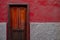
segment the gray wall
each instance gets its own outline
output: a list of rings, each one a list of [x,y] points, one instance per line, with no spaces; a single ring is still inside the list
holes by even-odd
[[[60,23],[50,23],[52,22],[48,23],[42,23],[32,22],[34,23],[30,23],[30,39],[33,40],[60,40]],[[6,23],[0,23],[0,40],[6,40]]]
[[[7,23],[4,22],[0,23],[0,40],[6,40],[6,24]]]
[[[33,22],[32,24],[31,22],[30,29],[30,36],[31,40],[60,40],[60,23],[50,23],[52,22],[48,23],[39,23]]]

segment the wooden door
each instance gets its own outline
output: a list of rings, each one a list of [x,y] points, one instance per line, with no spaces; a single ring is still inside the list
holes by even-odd
[[[12,6],[11,8],[10,6],[10,16],[9,25],[10,23],[9,29],[9,33],[8,40],[27,40],[27,8],[22,6],[20,7],[16,6]]]

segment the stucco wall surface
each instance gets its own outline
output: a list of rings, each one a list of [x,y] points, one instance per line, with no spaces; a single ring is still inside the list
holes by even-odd
[[[55,23],[57,22],[52,23],[54,22],[41,23],[35,22],[31,22],[30,25],[30,40],[60,40],[60,23]],[[6,23],[0,23],[0,40],[6,40]]]
[[[33,40],[60,40],[60,23],[39,23],[33,22],[32,24],[31,22],[30,29],[30,39]]]
[[[11,3],[16,3],[14,4],[19,3],[27,3],[29,6],[29,10],[30,18],[30,22],[60,22],[60,0],[0,0],[0,22],[7,22],[8,20],[8,4]]]
[[[0,25],[0,40],[6,40],[6,23],[5,22],[1,22]]]
[[[31,40],[60,40],[60,23],[49,23],[50,22],[60,22],[60,0],[0,0],[0,22],[7,22],[8,20],[8,15],[9,11],[8,13],[9,8],[8,10],[8,4],[11,3],[28,3],[29,5],[29,10],[30,18],[30,22],[34,22],[32,23],[30,23],[30,28],[31,36],[30,34]],[[1,31],[0,34],[2,34]],[[37,22],[39,23],[34,23]],[[48,23],[44,23],[47,22],[48,22]],[[0,39],[3,40],[5,39]],[[42,24],[42,22],[43,22],[43,23]],[[2,28],[1,29],[2,31]],[[3,27],[3,29],[4,29],[4,28]]]

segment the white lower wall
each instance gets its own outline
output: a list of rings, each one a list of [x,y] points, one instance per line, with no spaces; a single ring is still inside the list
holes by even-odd
[[[48,23],[49,22],[45,23],[40,23],[34,22],[30,24],[30,39],[33,40],[60,40],[60,23],[55,22],[57,23],[54,22],[53,24],[52,22]]]
[[[48,23],[43,23],[34,22],[30,23],[30,39],[33,40],[60,40],[60,23],[54,23],[56,22],[53,23],[49,22],[51,23],[46,22]],[[4,22],[5,23],[0,23],[0,40],[6,40],[6,23]]]
[[[0,25],[0,40],[6,40],[6,23],[5,22],[1,22]]]

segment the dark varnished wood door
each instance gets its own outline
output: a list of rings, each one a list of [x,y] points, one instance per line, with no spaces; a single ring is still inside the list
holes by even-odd
[[[29,29],[27,26],[27,22],[28,24],[27,19],[27,7],[22,6],[20,7],[16,6],[12,6],[11,8],[10,6],[10,17],[9,24],[10,24],[9,28],[9,32],[8,35],[9,33],[8,40],[28,40],[28,39],[27,36],[28,38],[27,31],[27,27]]]

